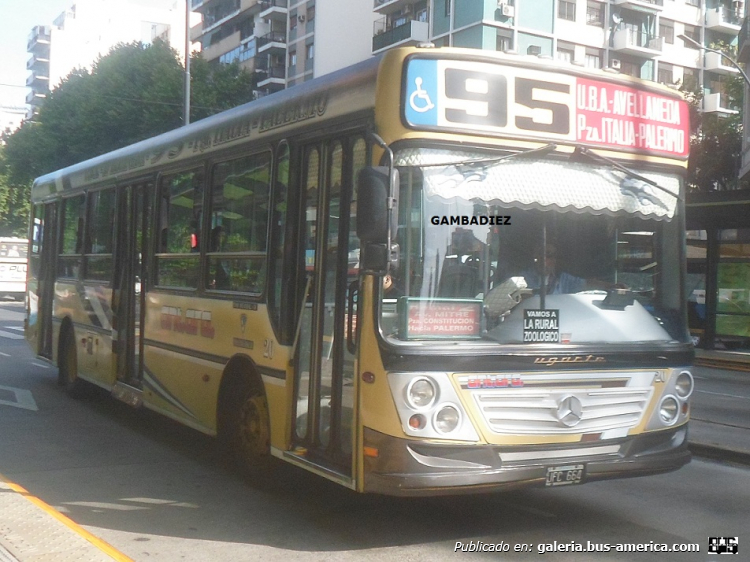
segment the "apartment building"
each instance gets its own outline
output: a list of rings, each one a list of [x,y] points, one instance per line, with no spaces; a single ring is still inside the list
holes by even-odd
[[[203,15],[203,23],[192,29],[190,38],[201,43],[205,59],[221,62],[238,61],[259,76],[257,95],[262,96],[353,63],[396,46],[430,41],[434,44],[532,54],[596,68],[605,68],[678,87],[682,85],[705,90],[704,111],[729,113],[737,111],[723,89],[727,77],[739,72],[717,54],[703,51],[677,36],[684,35],[706,46],[717,46],[735,54],[744,11],[743,3],[731,0],[373,0],[373,4],[344,0],[191,0],[193,9]]]
[[[54,87],[74,69],[89,67],[99,56],[104,55],[116,44],[140,41],[147,44],[159,39],[166,41],[184,57],[186,20],[185,0],[79,0],[56,18],[52,24],[35,26],[30,33],[27,46],[30,57],[27,62],[27,68],[30,72],[26,84],[30,89],[25,102],[31,106],[30,115],[36,111],[45,98],[50,89]]]
[[[675,86],[684,84],[692,88],[702,87],[706,93],[704,111],[733,112],[731,102],[724,94],[723,81],[738,71],[715,54],[706,53],[677,37],[682,34],[704,45],[721,45],[731,53],[736,46],[744,9],[741,3],[723,0],[504,0],[375,0],[374,10],[381,16],[374,31],[373,52],[379,52],[398,44],[428,40],[436,44],[539,55],[595,68],[609,68],[622,73]]]
[[[210,62],[227,63],[235,61],[257,75],[256,97],[261,97],[360,61],[371,56],[372,23],[375,16],[369,3],[337,0],[192,0],[192,10],[202,14],[202,23],[191,28],[191,40],[200,43],[203,57]]]

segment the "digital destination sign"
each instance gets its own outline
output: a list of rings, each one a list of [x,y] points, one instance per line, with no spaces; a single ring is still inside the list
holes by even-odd
[[[405,78],[403,107],[405,123],[413,127],[447,129],[516,137],[536,138],[551,142],[573,142],[595,147],[652,153],[687,158],[689,147],[689,115],[687,103],[679,98],[617,82],[539,69],[523,68],[495,63],[413,58],[409,60]]]

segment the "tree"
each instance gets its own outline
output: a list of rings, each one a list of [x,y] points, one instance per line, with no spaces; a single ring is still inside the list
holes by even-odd
[[[35,177],[182,126],[184,70],[175,51],[160,40],[150,45],[135,43],[118,45],[94,63],[91,71],[79,70],[73,72],[49,94],[36,119],[25,122],[19,130],[8,138],[5,152],[9,176],[15,185],[28,185]],[[211,65],[197,54],[191,59],[191,120],[196,120],[251,100],[254,83],[254,76],[237,65]]]
[[[0,236],[11,236],[26,237],[28,232],[29,200],[29,190],[28,185],[15,185],[10,178],[2,147],[0,147]]]
[[[691,134],[691,141],[687,180],[688,188],[692,191],[719,191],[750,188],[750,182],[738,180],[741,165],[743,120],[741,111],[733,114],[705,113],[700,110],[703,100],[703,90],[696,84],[683,84],[682,90],[690,106]],[[723,93],[739,108],[743,108],[744,79],[740,76],[732,76],[723,83]],[[718,44],[711,47],[724,50],[729,56],[733,55],[729,46]]]

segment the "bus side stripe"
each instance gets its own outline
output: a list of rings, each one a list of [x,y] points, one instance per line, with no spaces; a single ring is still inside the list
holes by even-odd
[[[198,420],[197,416],[190,411],[184,404],[167,390],[156,377],[150,369],[144,365],[144,376],[143,380],[144,386],[181,411],[192,418]]]

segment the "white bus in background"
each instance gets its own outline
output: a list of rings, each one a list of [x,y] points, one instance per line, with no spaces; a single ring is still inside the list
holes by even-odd
[[[26,291],[26,287],[28,243],[27,239],[8,237],[0,237],[0,300],[10,296],[20,301],[24,296]]]

